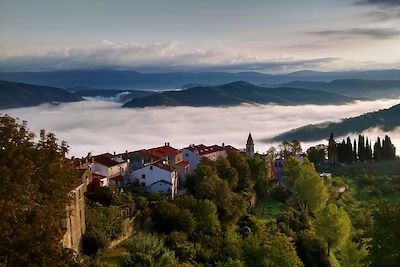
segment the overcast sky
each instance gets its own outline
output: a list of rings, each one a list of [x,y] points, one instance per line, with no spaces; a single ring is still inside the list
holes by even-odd
[[[237,71],[256,70],[264,72],[279,73],[303,69],[330,70],[400,68],[400,0],[268,0],[250,0],[246,1],[232,0],[91,0],[0,0],[0,70],[7,71],[32,70],[51,70],[85,68],[120,68],[150,71],[154,69],[177,70],[224,70]]]

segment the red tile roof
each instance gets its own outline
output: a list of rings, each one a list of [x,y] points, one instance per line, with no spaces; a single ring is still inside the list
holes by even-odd
[[[158,147],[149,149],[148,151],[155,152],[166,155],[175,155],[175,156],[181,153],[181,151],[170,146],[165,145],[165,146]]]
[[[181,161],[177,163],[174,165],[181,167],[185,167],[189,165],[189,162],[187,161]]]
[[[114,156],[112,154],[106,153],[104,154],[103,154],[96,156],[93,157],[95,162],[96,162],[107,167],[110,167],[115,166],[120,164],[120,162],[118,162],[112,159]]]
[[[199,145],[192,145],[186,148],[187,149],[193,152],[194,152],[198,151],[196,152],[200,155],[205,155],[216,152],[220,151],[224,151],[225,149],[222,147],[217,145],[207,146],[206,146],[202,144]]]

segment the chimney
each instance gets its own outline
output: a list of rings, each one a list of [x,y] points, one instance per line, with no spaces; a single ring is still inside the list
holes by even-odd
[[[116,154],[115,150],[113,153],[114,157]]]
[[[225,144],[223,142],[222,145],[223,149],[225,146]]]
[[[165,141],[164,146],[167,146],[167,142],[166,143]]]

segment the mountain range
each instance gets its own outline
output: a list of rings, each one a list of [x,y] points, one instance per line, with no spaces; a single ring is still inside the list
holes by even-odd
[[[93,98],[99,97],[105,99],[110,99],[117,102],[126,103],[136,98],[140,98],[152,95],[157,92],[152,91],[132,90],[128,90],[106,89],[101,89],[81,87],[76,87],[74,88],[67,88],[67,90],[73,92],[73,94],[79,97],[95,97]]]
[[[14,108],[23,107],[34,106],[39,105],[45,103],[51,103],[72,102],[84,100],[82,98],[74,94],[63,89],[51,87],[43,86],[39,86],[30,84],[18,83],[4,81],[0,81],[0,109]]]
[[[264,140],[268,142],[273,141],[291,140],[296,139],[302,141],[317,141],[329,138],[330,133],[333,133],[336,137],[345,136],[351,133],[360,133],[370,128],[379,128],[385,131],[390,131],[400,126],[400,103],[390,108],[368,113],[355,117],[343,119],[338,122],[326,122],[304,126],[281,134],[273,138]]]
[[[95,69],[97,70],[73,70],[42,72],[0,72],[0,80],[25,83],[30,83],[39,85],[65,88],[81,86],[103,89],[168,89],[181,88],[186,84],[217,85],[224,84],[240,80],[255,84],[263,84],[261,83],[274,84],[285,83],[293,81],[323,81],[327,82],[337,79],[390,80],[400,80],[400,70],[380,70],[358,71],[324,72],[306,70],[285,74],[274,75],[255,72],[241,72],[237,73],[223,72],[177,72],[155,73],[143,73],[131,70]]]
[[[400,80],[371,80],[349,79],[340,79],[327,82],[320,82],[298,81],[294,81],[286,83],[280,84],[262,84],[262,86],[271,87],[291,87],[323,91],[332,93],[336,93],[360,99],[366,98],[371,99],[394,98],[400,98]]]
[[[238,105],[242,103],[263,104],[273,103],[283,105],[320,104],[341,104],[350,102],[356,99],[349,97],[343,95],[313,90],[308,90],[288,87],[276,88],[270,88],[260,87],[243,81],[239,81],[219,86],[200,86],[178,91],[167,91],[141,98],[133,99],[122,107],[139,108],[157,106],[191,106],[195,107],[210,106],[229,106]]]

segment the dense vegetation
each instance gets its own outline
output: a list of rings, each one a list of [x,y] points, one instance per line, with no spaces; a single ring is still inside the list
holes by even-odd
[[[277,141],[297,139],[301,141],[316,141],[325,139],[330,133],[334,133],[337,136],[346,136],[352,133],[359,133],[371,128],[378,128],[384,131],[389,131],[393,130],[400,125],[400,120],[398,119],[400,115],[400,105],[396,105],[390,108],[364,114],[356,117],[343,119],[338,122],[327,122],[304,126],[281,134],[271,139],[273,141]]]
[[[66,144],[58,145],[54,135],[42,132],[37,142],[25,125],[7,116],[0,119],[0,143],[1,211],[0,224],[2,231],[0,246],[0,264],[7,266],[71,266],[76,265],[109,266],[105,256],[111,243],[125,234],[126,222],[135,217],[134,234],[117,248],[122,251],[114,266],[309,266],[342,266],[346,267],[369,266],[396,267],[400,261],[399,249],[400,233],[397,228],[400,223],[400,164],[398,159],[382,158],[378,160],[351,162],[344,164],[325,163],[317,165],[320,171],[331,170],[333,175],[322,179],[311,161],[306,158],[292,157],[302,151],[298,141],[284,142],[276,151],[271,149],[265,157],[255,157],[247,158],[238,153],[229,154],[227,158],[220,158],[214,161],[203,159],[193,175],[187,178],[187,193],[171,200],[157,194],[148,194],[134,188],[125,188],[124,194],[109,187],[97,189],[87,196],[86,218],[87,226],[83,241],[84,251],[88,256],[79,261],[67,250],[62,248],[60,241],[63,235],[62,222],[68,200],[68,194],[74,174],[71,162],[64,157],[67,150]],[[271,160],[278,155],[288,157],[284,165],[284,184],[271,180]],[[311,158],[320,156],[319,148],[324,148],[327,154],[327,146],[321,145],[309,150]],[[258,206],[251,205],[254,196],[258,197]],[[390,143],[386,137],[385,146]]]

